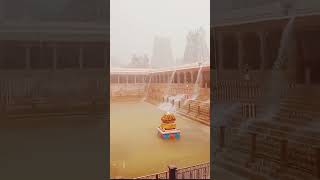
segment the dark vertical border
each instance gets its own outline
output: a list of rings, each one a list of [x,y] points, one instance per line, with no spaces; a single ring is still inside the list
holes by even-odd
[[[110,179],[110,95],[109,97],[110,93],[110,12],[111,12],[110,8],[111,8],[110,4],[110,0],[105,0],[107,1],[106,5],[107,3],[106,9],[107,7],[107,14],[106,12],[107,19],[106,17],[107,22],[106,22],[108,27],[107,31],[107,46],[106,50],[107,54],[106,61],[106,66],[105,70],[106,82],[107,86],[105,87],[107,88],[106,93],[106,107],[107,115],[105,121],[106,119],[106,131],[107,129],[106,136],[106,151],[105,149],[106,155],[106,179]]]
[[[210,173],[210,177],[213,178],[214,178],[213,168],[214,162],[214,144],[213,139],[214,141],[213,125],[214,121],[213,120],[213,109],[214,91],[215,87],[216,87],[214,79],[215,78],[214,75],[214,66],[213,61],[215,60],[214,55],[214,39],[213,18],[213,1],[210,1],[210,79],[211,83],[210,94],[210,153],[210,168],[211,166]]]

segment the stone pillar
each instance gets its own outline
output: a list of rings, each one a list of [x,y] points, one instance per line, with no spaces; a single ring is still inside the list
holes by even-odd
[[[238,47],[238,67],[240,71],[242,70],[243,62],[243,58],[244,54],[243,49],[244,49],[243,44],[243,37],[242,33],[237,33]]]
[[[253,162],[255,161],[256,151],[256,138],[257,134],[255,133],[250,133],[251,135],[251,141],[250,156],[250,161]]]
[[[183,71],[184,75],[184,82],[187,83],[187,75],[186,74],[188,73],[184,72]]]
[[[30,60],[30,54],[31,48],[28,44],[25,48],[25,57],[26,65],[26,69],[29,70],[31,69]]]
[[[80,69],[83,69],[83,47],[79,47],[79,65]]]
[[[134,84],[138,83],[137,82],[137,78],[135,74],[134,76]]]
[[[265,32],[259,32],[260,46],[260,52],[261,60],[260,69],[262,72],[265,68],[266,64],[266,39],[267,33]]]
[[[129,75],[126,75],[126,84],[128,84],[129,79]]]
[[[117,79],[118,85],[120,82],[120,74],[119,76],[118,74]]]

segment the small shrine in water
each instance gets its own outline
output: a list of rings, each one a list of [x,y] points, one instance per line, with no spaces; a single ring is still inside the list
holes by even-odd
[[[180,137],[180,130],[176,128],[176,122],[175,124],[176,118],[173,113],[167,112],[161,118],[162,123],[161,123],[160,127],[156,128],[158,129],[158,133],[161,138],[166,139],[179,139]]]

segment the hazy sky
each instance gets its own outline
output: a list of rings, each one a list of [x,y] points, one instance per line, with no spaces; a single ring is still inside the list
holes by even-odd
[[[207,44],[209,48],[209,42],[210,36],[209,32],[210,18],[210,0],[111,0],[111,16],[110,20],[111,28],[110,32],[111,44],[111,56],[116,58],[123,62],[129,62],[132,54],[143,55],[145,52],[150,58],[152,54],[153,42],[154,36],[158,35],[171,37],[171,45],[173,50],[174,58],[182,58],[186,42],[186,36],[189,30],[193,30],[202,27],[206,29]]]

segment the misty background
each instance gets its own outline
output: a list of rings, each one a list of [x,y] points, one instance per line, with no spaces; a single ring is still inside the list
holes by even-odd
[[[170,39],[174,59],[183,58],[186,44],[186,37],[189,31],[197,30],[201,27],[205,30],[207,47],[209,47],[210,37],[209,31],[210,25],[210,0],[133,0],[111,0],[110,5],[110,43],[111,65],[116,66],[128,64],[133,54],[140,55],[146,54],[149,58],[152,56],[153,45],[155,36],[167,37]]]

